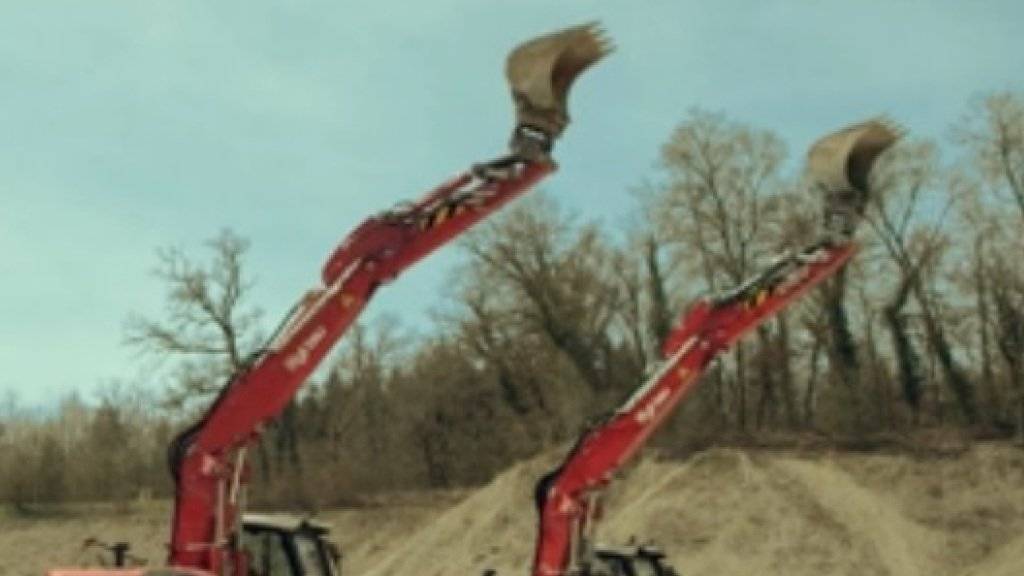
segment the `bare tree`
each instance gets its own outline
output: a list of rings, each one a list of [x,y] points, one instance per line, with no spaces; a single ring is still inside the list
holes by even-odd
[[[508,214],[474,232],[464,244],[473,259],[467,274],[474,283],[486,283],[485,277],[493,276],[501,280],[488,284],[497,290],[490,298],[500,297],[508,315],[546,337],[570,361],[589,388],[599,395],[604,395],[623,382],[635,382],[635,375],[614,374],[618,349],[609,334],[620,300],[618,288],[611,279],[612,253],[596,226],[574,227],[550,199],[540,196],[527,200]]]
[[[1012,93],[998,93],[987,98],[957,129],[958,140],[972,151],[977,169],[998,200],[1008,200],[1014,203],[1024,219],[1024,96]]]
[[[923,269],[936,264],[940,253],[948,243],[942,228],[955,196],[949,194],[945,200],[935,196],[938,186],[934,147],[930,142],[900,145],[880,163],[870,210],[867,219],[885,251],[899,272],[900,280],[894,294],[885,310],[906,401],[915,409],[919,406],[921,379],[919,358],[908,333],[902,310],[912,293],[920,309],[920,315],[929,346],[934,354],[964,418],[973,425],[979,420],[973,385],[953,353],[953,347],[946,334],[939,311],[942,305],[935,290],[930,290],[922,278]]]
[[[1021,253],[1024,247],[1020,232],[1024,219],[1024,96],[1012,93],[998,93],[988,97],[958,126],[957,136],[960,143],[966,146],[971,153],[979,188],[985,190],[976,194],[975,220],[984,219],[984,234],[978,233],[979,255],[987,261],[976,273],[981,311],[986,317],[982,325],[983,338],[987,338],[986,329],[992,328],[1000,355],[1004,360],[1011,389],[1016,397],[1018,437],[1024,442],[1024,383],[1020,368],[1024,361],[1024,344],[1019,340],[1017,322],[1024,313],[1024,276],[1008,258]],[[1008,203],[1017,207],[1017,218],[1010,218],[1002,208]]]
[[[126,323],[126,343],[163,358],[177,360],[176,371],[167,397],[168,405],[180,407],[204,406],[233,376],[244,371],[262,339],[259,328],[261,310],[245,302],[253,283],[245,274],[244,259],[250,243],[226,228],[205,244],[212,256],[205,262],[195,262],[179,248],[165,248],[158,251],[158,264],[153,274],[167,286],[164,317],[155,319],[140,315],[132,315]],[[296,469],[300,467],[295,418],[295,403],[291,402],[271,428],[279,460],[285,456]],[[259,452],[262,473],[269,477],[271,473],[270,455],[266,441],[260,441]]]
[[[550,414],[550,408],[541,383],[527,370],[523,370],[522,366],[528,366],[530,357],[536,353],[529,341],[531,337],[522,326],[493,303],[490,292],[491,284],[484,278],[480,278],[486,283],[463,287],[459,297],[468,314],[447,319],[456,326],[455,336],[493,370],[504,400],[517,415],[526,416],[535,411]]]
[[[663,259],[664,246],[652,230],[641,230],[633,233],[626,246],[611,253],[613,263],[611,274],[619,290],[619,306],[615,312],[617,332],[622,340],[625,351],[622,360],[629,365],[625,372],[639,378],[662,359],[663,345],[672,328],[675,310],[669,296],[668,280]]]
[[[257,347],[260,310],[244,303],[252,284],[243,271],[244,256],[249,243],[228,229],[206,243],[213,256],[207,263],[196,263],[176,247],[158,250],[158,264],[153,274],[167,287],[164,318],[154,319],[140,315],[132,315],[126,323],[126,342],[139,349],[180,360],[176,389],[171,391],[171,400],[179,404],[189,400],[204,399],[221,388],[225,378],[242,370],[248,357]]]
[[[704,290],[716,291],[742,282],[754,269],[757,259],[778,248],[778,243],[772,240],[772,224],[780,214],[778,171],[785,155],[785,147],[776,135],[729,122],[723,115],[696,110],[677,128],[662,150],[662,163],[668,178],[663,192],[653,197],[647,210],[658,234],[669,245],[677,270],[703,280]],[[748,407],[747,392],[748,384],[746,344],[740,342],[734,356],[734,398],[739,428],[746,429]],[[769,380],[762,380],[762,386],[771,386]]]

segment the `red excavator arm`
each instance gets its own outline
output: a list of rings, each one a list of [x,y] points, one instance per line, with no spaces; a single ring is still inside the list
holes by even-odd
[[[526,42],[510,54],[506,70],[517,112],[517,125],[512,138],[510,155],[474,167],[446,182],[416,202],[402,205],[362,223],[334,252],[323,267],[322,285],[306,293],[264,350],[259,352],[244,371],[235,375],[200,421],[177,437],[170,450],[176,489],[169,562],[172,566],[199,569],[223,575],[244,574],[246,561],[238,543],[239,517],[244,508],[247,477],[246,448],[295,395],[301,385],[361,312],[377,288],[519,195],[556,169],[549,155],[553,142],[568,123],[566,103],[569,88],[577,76],[611,49],[596,27],[588,24]]]
[[[416,224],[392,224],[383,219],[370,220],[362,226],[325,266],[325,277],[337,267],[344,271],[327,287],[314,289],[305,296],[275,338],[245,371],[234,378],[201,421],[176,440],[172,457],[176,487],[170,558],[172,566],[200,567],[215,573],[232,574],[240,559],[228,558],[236,552],[233,539],[244,501],[242,490],[246,482],[245,447],[259,435],[264,425],[280,413],[306,379],[361,312],[378,286],[396,277],[405,268],[524,191],[553,170],[552,163],[526,161],[516,168],[516,174],[508,179],[476,182],[468,175],[462,175],[437,190],[446,199],[464,191],[467,200],[449,206],[444,203],[429,211],[417,204]],[[363,249],[369,246],[376,250],[355,252],[348,247]]]
[[[540,524],[532,572],[534,576],[557,576],[588,572],[595,553],[591,544],[599,496],[616,472],[644,445],[649,437],[695,385],[709,364],[746,334],[818,284],[837,272],[857,251],[851,236],[867,202],[867,175],[876,157],[897,139],[898,132],[883,122],[869,121],[825,137],[813,146],[809,158],[810,171],[826,196],[824,238],[803,251],[781,257],[754,278],[727,294],[697,302],[684,315],[665,343],[665,361],[655,375],[642,385],[611,417],[582,436],[560,467],[539,481],[536,493]]]
[[[533,569],[534,576],[563,576],[573,568],[583,570],[592,552],[590,545],[598,497],[613,476],[641,447],[686,394],[692,390],[708,365],[736,341],[793,300],[834,273],[854,254],[856,247],[852,244],[818,245],[784,260],[744,288],[724,298],[700,301],[681,317],[679,325],[671,332],[666,360],[656,374],[644,384],[605,422],[584,435],[561,466],[539,483],[540,529]]]

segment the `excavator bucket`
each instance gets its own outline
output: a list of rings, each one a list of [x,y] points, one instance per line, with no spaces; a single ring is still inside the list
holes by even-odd
[[[559,136],[569,122],[567,99],[572,84],[581,73],[613,50],[613,45],[596,22],[566,29],[525,42],[514,49],[507,58],[506,73],[516,107],[517,126],[525,126],[542,131],[553,139]]]
[[[853,189],[866,193],[868,189],[868,180],[871,169],[876,159],[903,135],[903,130],[892,122],[883,117],[852,125],[822,138],[813,144],[808,154],[808,163],[809,171],[814,180],[828,190],[848,190]]]
[[[825,194],[824,211],[824,233],[826,238],[839,243],[850,240],[866,210],[869,197],[869,179],[871,170],[877,158],[903,135],[903,130],[887,119],[877,118],[845,128],[822,138],[813,144],[808,154],[808,170],[811,177]]]

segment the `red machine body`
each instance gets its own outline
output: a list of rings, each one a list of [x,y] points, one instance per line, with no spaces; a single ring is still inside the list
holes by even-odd
[[[641,447],[683,398],[692,390],[709,364],[737,341],[798,297],[836,272],[856,251],[854,243],[835,245],[821,243],[796,254],[783,257],[755,278],[728,294],[697,302],[684,314],[666,342],[664,365],[605,422],[585,433],[560,467],[546,477],[537,488],[540,524],[532,572],[533,576],[565,576],[589,555],[598,496],[614,475]]]
[[[358,316],[378,286],[393,279],[410,266],[526,190],[555,169],[550,162],[524,161],[513,164],[503,178],[477,178],[467,171],[435,189],[418,202],[367,220],[345,240],[323,267],[324,286],[308,291],[276,336],[243,373],[234,377],[202,420],[179,438],[172,455],[176,483],[175,504],[169,561],[171,566],[199,568],[218,574],[244,574],[244,557],[237,545],[240,512],[244,507],[247,477],[246,449],[267,423],[279,414],[317,365]]]

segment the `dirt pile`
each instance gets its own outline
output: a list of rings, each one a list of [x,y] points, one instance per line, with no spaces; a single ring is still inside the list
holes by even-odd
[[[868,455],[843,453],[783,453],[760,450],[714,449],[699,453],[685,462],[661,461],[650,456],[626,472],[609,495],[600,536],[608,544],[623,544],[632,539],[659,543],[683,575],[773,576],[873,575],[914,576],[1018,576],[1024,573],[1024,449],[984,444],[953,456]],[[534,481],[558,462],[553,454],[513,466],[489,485],[464,495],[421,494],[383,499],[378,507],[325,513],[345,551],[345,573],[360,576],[478,576],[484,568],[496,568],[499,574],[525,574],[529,567],[536,532],[532,497]],[[83,515],[72,518],[0,518],[0,575],[41,575],[48,566],[81,564],[91,558],[80,553],[79,545],[86,536],[132,540],[138,553],[157,563],[163,558],[168,508],[162,503],[129,516]]]
[[[1004,446],[978,446],[959,456],[934,456],[825,454],[803,455],[713,448],[682,463],[647,459],[627,472],[608,499],[601,539],[612,544],[650,540],[662,546],[683,574],[776,575],[833,575],[956,576],[1024,574],[1024,451]],[[359,560],[368,576],[480,574],[484,568],[496,568],[500,574],[523,574],[528,569],[536,529],[531,497],[534,480],[553,465],[555,459],[547,457],[518,465],[414,533],[376,551],[376,559]]]

